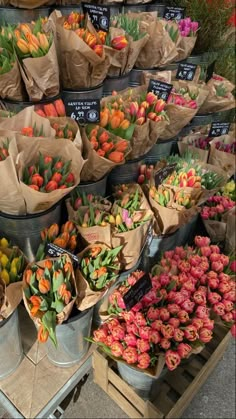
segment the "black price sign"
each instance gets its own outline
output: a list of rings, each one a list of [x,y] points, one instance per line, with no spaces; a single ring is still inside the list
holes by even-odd
[[[65,103],[66,110],[67,116],[68,116],[75,120],[78,124],[82,125],[88,123],[95,123],[99,122],[100,118],[100,100],[98,99],[88,100],[82,99],[80,100],[72,100],[64,101]]]
[[[196,64],[186,63],[182,63],[180,64],[179,64],[176,75],[176,79],[183,80],[192,81],[194,77],[196,72],[197,66]]]
[[[185,8],[183,7],[176,7],[166,6],[165,8],[164,15],[164,19],[169,20],[174,20],[179,21],[184,18],[185,10]]]
[[[109,7],[105,6],[102,6],[94,4],[83,3],[83,8],[84,14],[88,13],[89,16],[92,23],[96,30],[100,30],[108,32],[109,31],[110,21],[110,11]]]
[[[145,295],[150,291],[152,287],[152,283],[148,273],[147,275],[147,273],[135,283],[123,297],[124,302],[127,310],[131,310],[132,307],[140,301],[143,297]]]
[[[211,127],[208,135],[210,136],[208,137],[219,137],[219,136],[228,134],[230,127],[230,123],[226,123],[216,122],[211,124]]]
[[[148,90],[148,92],[151,92],[155,94],[160,99],[164,100],[165,102],[167,101],[173,87],[173,85],[168,83],[163,82],[158,80],[155,80],[151,79],[149,83]]]
[[[155,185],[157,186],[161,185],[166,178],[174,171],[176,167],[176,163],[174,163],[172,164],[167,166],[162,169],[161,169],[156,173],[155,178]]]
[[[61,255],[66,253],[71,258],[74,265],[75,266],[77,266],[78,265],[80,261],[79,258],[70,252],[52,243],[47,243],[46,248],[46,252],[48,256],[52,257],[56,257],[61,256]]]

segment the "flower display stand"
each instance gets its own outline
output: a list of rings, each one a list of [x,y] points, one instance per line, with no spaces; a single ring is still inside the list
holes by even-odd
[[[93,362],[94,376],[94,382],[102,388],[119,406],[130,418],[180,418],[183,413],[222,357],[226,349],[231,338],[231,333],[221,325],[217,325],[214,332],[214,338],[199,354],[190,356],[189,361],[178,367],[175,371],[167,373],[164,377],[158,390],[157,397],[151,401],[145,401],[135,392],[133,388],[120,378],[117,372],[116,363],[98,350],[94,351],[92,358]]]
[[[68,368],[59,368],[50,363],[46,355],[46,347],[36,341],[37,336],[35,327],[24,307],[19,305],[19,315],[24,355],[22,361],[16,371],[11,375],[0,381],[0,403],[10,415],[10,417],[19,418],[55,418],[53,414],[57,409],[60,416],[63,412],[59,405],[77,384],[89,371],[91,367],[91,355],[93,348],[92,346],[86,356],[77,364]]]

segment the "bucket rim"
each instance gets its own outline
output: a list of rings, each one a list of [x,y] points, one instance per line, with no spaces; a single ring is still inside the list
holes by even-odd
[[[69,317],[66,321],[61,324],[56,325],[56,327],[66,325],[73,323],[73,322],[83,318],[86,315],[91,311],[92,312],[93,307],[91,307],[83,311],[79,311],[77,308],[78,313],[77,313],[71,317]]]
[[[88,186],[94,184],[98,184],[98,183],[103,181],[104,180],[108,177],[108,174],[105,174],[102,178],[96,181],[92,181],[82,182],[79,183],[76,188],[80,186]]]
[[[40,101],[22,101],[7,99],[1,99],[2,102],[5,103],[13,105],[19,105],[28,107],[29,106],[33,106],[39,104],[45,104],[50,103],[58,99],[61,99],[61,93],[58,94],[58,95],[48,98],[43,99]]]
[[[72,93],[82,93],[94,91],[102,88],[103,87],[103,83],[100,83],[99,85],[88,88],[79,88],[78,90],[70,89],[65,89],[63,88],[61,92],[62,97],[64,92],[67,93],[67,92]]]
[[[106,82],[107,81],[118,80],[130,78],[129,77],[132,70],[127,73],[119,76],[107,76],[104,81],[104,85]]]
[[[32,11],[32,12],[39,10],[40,10],[40,11],[44,9],[49,11],[53,8],[50,6],[42,6],[32,9],[23,8],[19,8],[12,6],[2,6],[1,4],[0,9],[13,10],[15,11],[13,12],[20,12],[20,14],[23,10],[23,12],[27,12]]]
[[[18,220],[23,220],[27,219],[36,218],[43,216],[53,211],[56,207],[60,206],[66,197],[66,196],[56,203],[51,207],[45,211],[43,211],[39,213],[32,214],[20,215],[8,214],[0,211],[0,217],[9,219]]]

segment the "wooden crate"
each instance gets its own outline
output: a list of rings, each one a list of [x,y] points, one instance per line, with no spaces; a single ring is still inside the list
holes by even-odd
[[[214,337],[210,343],[206,345],[202,352],[197,355],[193,355],[186,364],[178,367],[175,371],[166,373],[160,385],[160,390],[155,400],[151,402],[143,400],[140,396],[136,394],[132,387],[125,382],[118,374],[116,368],[116,363],[99,350],[94,351],[92,359],[94,372],[94,382],[100,386],[119,406],[130,418],[179,418],[190,403],[193,398],[199,390],[220,360],[231,338],[231,333],[227,331],[224,327],[217,325],[214,333]]]
[[[35,327],[24,307],[20,305],[18,309],[23,348],[24,355],[22,361],[17,369],[14,373],[0,381],[0,390],[13,407],[25,418],[31,418],[42,417],[41,412],[49,406],[53,406],[53,400],[60,402],[54,406],[56,407],[64,399],[69,392],[68,382],[73,384],[72,389],[82,377],[78,378],[80,374],[80,371],[84,370],[94,348],[94,345],[91,346],[89,351],[85,357],[77,364],[68,368],[60,368],[50,363],[46,355],[46,351],[45,346],[37,341],[37,335]],[[88,367],[84,374],[88,373],[90,366],[90,361]],[[68,390],[63,397],[65,387]]]

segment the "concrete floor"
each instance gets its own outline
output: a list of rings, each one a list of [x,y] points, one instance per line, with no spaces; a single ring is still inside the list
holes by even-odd
[[[204,385],[184,413],[182,418],[187,419],[199,419],[203,418],[210,419],[232,419],[236,417],[235,392],[235,367],[236,363],[235,350],[235,343],[232,339],[227,350],[222,359]],[[92,372],[85,380],[84,384],[80,383],[73,393],[71,393],[63,403],[62,406],[65,410],[64,416],[66,419],[73,418],[127,418],[126,414],[93,382]]]
[[[183,419],[200,419],[204,418],[209,419],[232,419],[236,418],[235,392],[235,384],[236,348],[235,341],[232,339],[222,359],[206,382],[192,401],[182,416]],[[75,418],[112,418],[116,419],[121,418],[127,418],[126,414],[106,395],[106,393],[93,383],[93,373],[92,372],[84,378],[63,402],[60,406],[65,410],[64,419]],[[0,404],[0,418],[11,418],[6,412]]]

